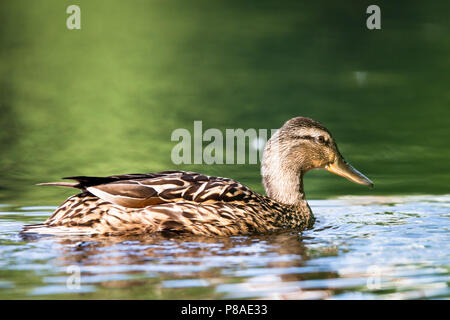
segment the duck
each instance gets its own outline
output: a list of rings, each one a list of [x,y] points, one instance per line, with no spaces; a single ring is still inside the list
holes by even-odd
[[[343,158],[331,133],[319,122],[307,117],[295,117],[285,122],[270,138],[265,145],[261,162],[262,183],[267,195],[259,194],[234,179],[210,176],[194,172],[172,170],[153,173],[115,175],[103,177],[83,176],[66,177],[75,182],[58,182],[42,183],[38,185],[70,187],[82,190],[65,200],[44,223],[30,225],[26,225],[20,233],[25,234],[122,236],[161,233],[188,234],[206,236],[231,236],[255,233],[265,233],[286,230],[302,231],[313,226],[315,217],[306,199],[303,184],[304,175],[309,171],[315,169],[325,169],[356,183],[373,187],[373,182],[353,167]]]

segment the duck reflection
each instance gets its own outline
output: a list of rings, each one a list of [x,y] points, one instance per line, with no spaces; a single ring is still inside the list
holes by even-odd
[[[198,265],[204,263],[215,266],[214,259],[219,258],[232,262],[228,266],[245,264],[259,266],[258,259],[264,260],[263,264],[268,264],[275,267],[284,267],[299,263],[308,259],[304,245],[293,233],[282,233],[261,236],[210,237],[168,234],[162,234],[132,237],[81,237],[59,238],[54,239],[62,252],[58,261],[65,265],[76,264],[88,266],[93,265],[111,265],[126,264],[130,265],[163,262],[171,264],[191,264]],[[290,255],[292,259],[264,259],[275,255],[282,256]],[[221,267],[227,267],[222,264],[217,265]]]
[[[83,237],[53,238],[55,250],[59,253],[54,262],[62,266],[79,265],[83,282],[87,281],[103,289],[113,288],[118,289],[148,290],[153,293],[149,298],[171,298],[172,294],[179,299],[181,290],[186,290],[186,298],[250,298],[254,297],[281,298],[305,298],[305,292],[298,286],[298,282],[311,277],[310,268],[304,267],[309,258],[307,250],[298,233],[286,232],[264,235],[225,237],[206,237],[189,235],[157,234],[135,237]],[[323,277],[337,277],[334,273]]]

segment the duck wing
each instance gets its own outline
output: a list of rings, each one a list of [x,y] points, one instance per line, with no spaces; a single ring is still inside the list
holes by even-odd
[[[176,171],[165,171],[156,173],[119,175],[104,177],[94,177],[80,176],[63,178],[78,181],[75,183],[48,183],[40,185],[54,185],[78,188],[91,193],[101,199],[124,207],[133,208],[143,208],[147,206],[173,202],[188,201],[201,203],[206,202],[247,202],[255,198],[256,194],[246,187],[234,180],[226,178],[208,176],[194,172]]]

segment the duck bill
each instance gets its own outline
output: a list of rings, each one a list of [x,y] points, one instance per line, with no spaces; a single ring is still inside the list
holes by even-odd
[[[373,182],[364,175],[350,165],[342,156],[338,156],[334,162],[326,166],[325,169],[333,173],[341,176],[353,182],[373,187]]]

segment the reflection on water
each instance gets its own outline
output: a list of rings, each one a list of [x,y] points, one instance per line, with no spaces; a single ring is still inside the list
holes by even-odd
[[[32,187],[36,183],[56,180],[65,176],[88,175],[106,175],[169,170],[188,170],[235,179],[262,193],[259,165],[174,165],[170,160],[171,150],[177,144],[169,139],[176,128],[193,129],[194,120],[203,120],[203,129],[269,129],[278,128],[287,120],[295,116],[308,116],[323,123],[334,135],[343,154],[350,163],[374,181],[376,188],[371,190],[346,182],[326,172],[311,172],[306,175],[305,187],[309,197],[315,199],[338,195],[393,194],[450,194],[448,159],[450,78],[449,67],[450,43],[448,17],[450,2],[428,5],[421,1],[409,1],[407,7],[400,2],[383,1],[383,30],[370,33],[365,26],[366,4],[362,1],[323,4],[315,1],[214,1],[200,0],[193,6],[182,0],[132,2],[91,0],[82,4],[82,30],[68,31],[64,23],[65,7],[59,0],[1,1],[0,17],[0,96],[0,203],[28,203],[32,205],[54,205],[72,191]]]
[[[131,238],[72,238],[45,237],[21,239],[17,233],[23,224],[42,221],[50,212],[48,207],[13,207],[2,205],[0,216],[0,298],[110,298],[161,299],[204,298],[337,299],[351,298],[364,299],[384,299],[441,298],[450,297],[450,245],[448,227],[450,196],[418,197],[353,197],[334,200],[322,200],[310,201],[318,219],[313,229],[302,233],[289,232],[267,235],[239,236],[229,238],[151,235]],[[81,274],[80,288],[67,287],[67,282],[72,273],[68,273],[69,266],[78,266]]]

